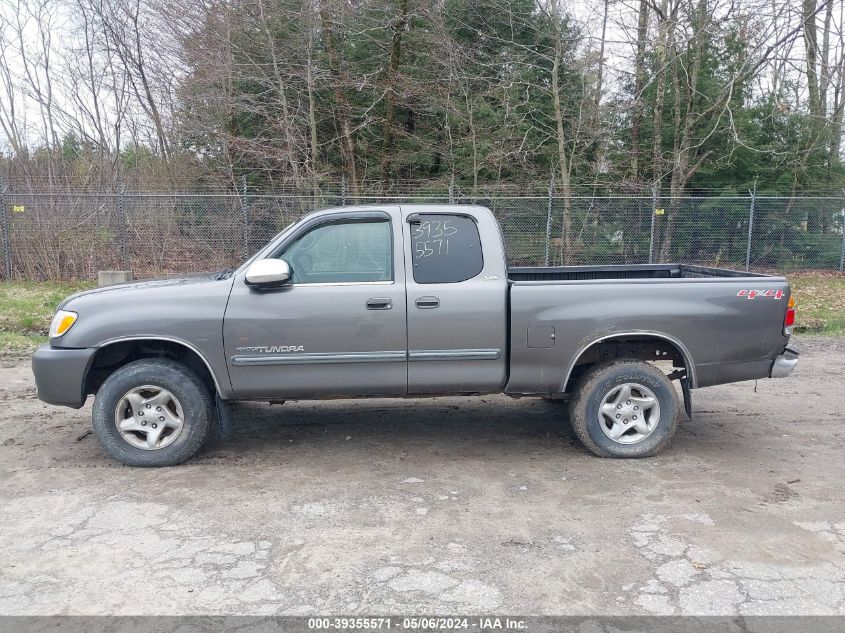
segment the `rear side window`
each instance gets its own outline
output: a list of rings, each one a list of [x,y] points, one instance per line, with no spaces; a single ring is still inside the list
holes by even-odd
[[[483,256],[478,228],[471,218],[459,215],[433,214],[431,215],[415,215],[410,220],[413,275],[415,282],[420,284],[437,283],[456,283],[470,279],[478,275],[483,269]]]

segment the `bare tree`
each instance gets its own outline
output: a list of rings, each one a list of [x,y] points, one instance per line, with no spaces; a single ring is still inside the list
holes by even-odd
[[[155,75],[150,59],[153,49],[145,44],[145,37],[149,27],[142,16],[154,14],[153,8],[143,4],[141,0],[90,0],[92,10],[98,19],[98,26],[108,34],[110,44],[122,65],[135,98],[154,126],[156,143],[163,159],[167,161],[170,156],[170,148],[169,137],[160,107],[162,96],[160,92],[154,89]]]
[[[640,136],[643,118],[644,92],[647,77],[645,65],[645,58],[648,34],[649,16],[649,6],[647,0],[640,0],[639,4],[636,37],[636,50],[634,66],[634,99],[631,132],[631,176],[636,183],[641,182],[640,175],[641,166],[640,159]]]
[[[357,195],[359,190],[359,184],[356,164],[357,160],[353,138],[351,108],[345,93],[345,80],[337,38],[339,7],[331,4],[334,0],[320,0],[319,11],[323,41],[329,61],[329,69],[333,86],[336,112],[335,114],[339,131],[341,151],[345,172],[346,179],[350,186],[350,190],[353,195]]]

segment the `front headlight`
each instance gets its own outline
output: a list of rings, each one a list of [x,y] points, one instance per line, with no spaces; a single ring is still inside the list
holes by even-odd
[[[49,338],[58,338],[65,334],[74,324],[77,320],[78,314],[74,312],[63,310],[58,310],[53,319],[50,326],[49,333]]]

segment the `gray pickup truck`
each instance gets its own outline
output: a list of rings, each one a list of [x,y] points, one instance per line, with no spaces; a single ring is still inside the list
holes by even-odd
[[[655,454],[669,443],[678,423],[681,398],[671,380],[679,381],[687,413],[691,415],[691,390],[729,382],[790,375],[798,356],[788,345],[795,311],[785,278],[679,264],[524,268],[508,268],[500,226],[488,209],[476,206],[422,205],[374,206],[322,210],[290,226],[235,271],[104,287],[76,294],[61,303],[51,326],[50,341],[35,352],[32,363],[40,400],[79,409],[93,393],[93,429],[107,453],[124,464],[139,466],[175,465],[198,453],[218,424],[224,430],[231,426],[230,402],[349,397],[407,397],[503,393],[566,401],[573,430],[588,449],[600,456],[641,457]]]

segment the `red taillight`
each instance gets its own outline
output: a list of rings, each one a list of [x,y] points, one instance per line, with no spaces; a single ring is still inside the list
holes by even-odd
[[[790,296],[785,314],[784,323],[784,327],[788,327],[792,326],[795,322],[795,302],[794,297]]]

